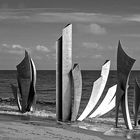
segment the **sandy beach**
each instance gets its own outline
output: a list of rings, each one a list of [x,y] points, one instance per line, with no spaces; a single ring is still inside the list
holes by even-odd
[[[126,137],[114,136],[109,136],[105,135],[101,132],[97,132],[83,129],[75,127],[71,127],[70,125],[66,124],[59,124],[54,121],[54,119],[47,119],[43,121],[33,120],[28,120],[28,118],[23,118],[18,116],[17,118],[14,116],[4,115],[0,115],[0,140],[116,140],[121,139],[119,140],[124,140],[128,139]]]
[[[0,139],[18,140],[56,140],[60,139],[69,140],[78,140],[76,139],[85,140],[94,140],[92,139],[98,140],[102,140],[102,138],[97,137],[99,136],[94,136],[86,134],[75,132],[70,131],[65,129],[52,127],[41,126],[37,126],[34,124],[25,124],[18,122],[1,122],[0,129]]]
[[[32,123],[28,124],[19,122],[1,121],[0,124],[0,139],[2,140],[6,139],[6,140],[10,139],[8,140],[57,140],[61,139],[66,140],[105,140],[112,139],[111,137],[103,136],[102,134],[93,132],[87,133],[86,131],[74,130],[76,129],[71,130],[64,128],[57,128],[53,126],[54,127],[48,126],[39,126],[35,124],[37,123]],[[114,139],[114,140],[116,139],[117,140],[119,138],[113,138]]]

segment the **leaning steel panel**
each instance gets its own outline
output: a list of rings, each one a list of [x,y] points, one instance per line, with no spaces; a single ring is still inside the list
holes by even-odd
[[[62,36],[57,42],[56,57],[57,55],[56,70],[56,108],[57,120],[60,121],[70,121],[71,119],[71,118],[72,98],[72,81],[71,77],[72,78],[71,72],[72,66],[72,24],[69,24],[64,28],[62,32]]]
[[[22,107],[22,111],[23,113],[26,112],[26,109],[28,105],[28,99],[30,88],[30,86],[32,78],[31,66],[30,61],[30,56],[29,56],[27,51],[25,51],[25,56],[21,63],[17,65],[17,77],[19,89],[21,95],[22,101],[21,105]]]
[[[110,67],[110,61],[107,61],[102,67],[101,76],[100,78],[96,80],[93,84],[93,87],[91,95],[88,103],[86,107],[83,112],[78,119],[80,121],[81,121],[86,118],[89,114],[94,108],[98,102],[102,94],[106,84],[108,78]]]
[[[140,104],[140,87],[136,78],[135,82],[134,95],[134,125],[137,126],[137,122],[138,112]]]
[[[72,111],[71,121],[75,121],[77,117],[80,105],[82,93],[82,79],[80,67],[78,64],[74,64],[73,70],[72,71],[72,75],[74,87],[74,99]]]
[[[136,60],[132,58],[127,55],[122,48],[120,41],[119,41],[118,45],[117,60],[117,79],[118,81],[116,93],[116,128],[118,124],[118,117],[119,105],[121,104],[122,111],[125,122],[126,127],[131,130],[132,128],[133,130],[130,118],[129,110],[128,105],[128,83],[131,70],[132,67],[135,61]]]
[[[98,107],[89,117],[89,118],[98,117],[99,117],[105,114],[111,110],[115,107],[115,101],[116,97],[114,97],[114,96],[116,92],[117,85],[113,85],[115,86],[110,87],[106,95],[101,103]]]
[[[32,76],[32,80],[30,85],[30,89],[28,98],[27,107],[26,111],[30,111],[33,104],[34,105],[36,101],[36,68],[34,63],[31,57],[30,61],[31,65]]]

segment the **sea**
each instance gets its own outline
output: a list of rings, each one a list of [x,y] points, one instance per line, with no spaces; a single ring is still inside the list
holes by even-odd
[[[37,97],[36,104],[33,111],[31,112],[25,113],[23,114],[18,111],[18,108],[14,99],[11,87],[11,84],[17,85],[17,74],[16,70],[0,70],[0,115],[10,115],[19,116],[22,120],[24,115],[24,119],[28,118],[30,122],[34,118],[41,120],[48,119],[52,118],[55,122],[56,120],[56,71],[54,70],[38,70],[37,73],[37,81],[36,85]],[[98,118],[91,118],[93,119],[86,118],[83,122],[67,123],[72,127],[76,127],[92,131],[97,131],[102,132],[106,135],[118,135],[127,137],[131,139],[131,136],[136,136],[137,134],[140,138],[140,128],[138,125],[134,130],[130,131],[126,129],[121,111],[121,107],[119,110],[119,117],[118,128],[115,128],[115,109],[114,109],[102,116]],[[94,81],[95,81],[100,77],[101,71],[97,70],[83,70],[82,72],[81,70],[82,76],[82,95],[78,117],[82,113],[86,106],[89,100],[91,94]],[[134,124],[133,119],[133,109],[134,93],[135,79],[137,79],[139,84],[140,84],[140,71],[132,71],[130,77],[129,81],[128,96],[129,108],[131,119],[132,124]],[[116,71],[110,71],[106,86],[103,92],[103,95],[99,101],[100,103],[106,94],[109,88],[117,83],[117,75]],[[138,116],[138,119],[140,119],[140,116]]]

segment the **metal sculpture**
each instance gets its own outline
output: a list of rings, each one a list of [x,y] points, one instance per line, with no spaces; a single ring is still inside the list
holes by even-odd
[[[32,109],[32,105],[35,104],[36,92],[35,86],[36,84],[36,69],[33,61],[30,57],[27,51],[25,49],[25,56],[21,63],[17,65],[17,78],[19,90],[21,97],[21,101],[20,103],[19,96],[17,96],[17,91],[13,89],[15,88],[12,86],[13,91],[14,91],[16,91],[15,93],[16,97],[15,95],[18,105],[19,106],[21,106],[20,110],[23,114],[24,113],[28,111],[31,111]]]
[[[65,122],[66,121],[70,121],[71,119],[72,100],[71,98],[72,98],[72,79],[71,81],[72,76],[71,72],[72,66],[72,24],[69,24],[64,28],[62,33],[62,37],[59,38],[56,45],[56,56],[57,60],[56,65],[56,112],[57,120]]]
[[[77,118],[78,113],[80,105],[81,98],[82,94],[82,79],[80,67],[78,64],[74,64],[74,66],[72,70],[72,74],[74,87],[74,97],[73,106],[72,110],[71,121],[75,121]]]
[[[117,128],[118,122],[118,117],[119,105],[121,104],[122,111],[125,122],[126,127],[131,130],[132,128],[133,130],[130,118],[129,110],[128,105],[128,83],[131,70],[132,67],[135,61],[136,60],[132,58],[127,55],[122,48],[120,41],[119,41],[118,45],[117,60],[117,79],[118,81],[116,93],[116,124],[115,124]]]
[[[88,103],[86,107],[78,119],[80,121],[81,121],[87,117],[91,111],[92,111],[99,100],[102,94],[106,84],[108,78],[110,67],[110,61],[106,61],[104,65],[102,66],[101,77],[98,79],[93,83],[93,87],[91,95]]]

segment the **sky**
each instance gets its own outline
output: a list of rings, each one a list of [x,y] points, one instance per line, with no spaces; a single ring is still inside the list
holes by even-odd
[[[24,57],[24,53],[25,49],[29,52],[35,63],[37,70],[55,70],[56,66],[56,42],[62,34],[62,30],[68,23],[72,23],[73,29],[72,41],[73,47],[73,64],[78,62],[82,70],[100,70],[102,65],[107,59],[111,61],[111,68],[112,70],[116,69],[116,63],[117,49],[118,41],[120,40],[123,48],[126,53],[130,56],[136,59],[133,70],[140,70],[140,0],[0,0],[0,69],[5,70],[11,70],[16,69],[16,65],[20,63]]]

